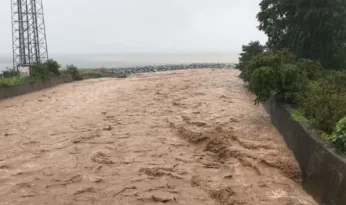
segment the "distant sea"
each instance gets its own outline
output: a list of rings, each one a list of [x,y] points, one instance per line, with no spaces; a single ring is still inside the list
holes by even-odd
[[[48,57],[55,59],[63,66],[73,64],[80,68],[98,68],[102,67],[107,68],[113,68],[126,67],[137,66],[150,65],[173,64],[205,63],[236,63],[238,57],[237,53],[133,53],[129,54],[52,54]],[[0,54],[0,71],[6,70],[6,67],[12,68],[12,56],[8,55],[4,55]]]

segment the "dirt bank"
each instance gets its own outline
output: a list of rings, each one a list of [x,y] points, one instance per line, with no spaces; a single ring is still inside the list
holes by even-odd
[[[262,107],[254,107],[253,102],[254,96],[246,91],[241,80],[237,79],[238,71],[203,69],[137,75],[124,79],[106,79],[90,80],[63,85],[43,91],[6,100],[0,102],[0,204],[54,204],[86,204],[150,205],[154,204],[209,205],[262,205],[281,205],[315,204],[299,185],[299,171],[292,155],[285,146],[280,136],[270,123]]]

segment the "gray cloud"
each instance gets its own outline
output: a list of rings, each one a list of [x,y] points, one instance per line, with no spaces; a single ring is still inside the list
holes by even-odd
[[[50,53],[89,53],[93,54],[104,53],[151,52],[237,52],[241,49],[241,45],[253,40],[266,41],[266,36],[257,30],[257,21],[255,17],[259,9],[259,0],[96,0],[43,0],[45,13],[48,42]],[[11,33],[10,0],[0,1],[0,54],[11,54]]]

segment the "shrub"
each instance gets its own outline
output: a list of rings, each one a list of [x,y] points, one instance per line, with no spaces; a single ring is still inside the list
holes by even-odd
[[[286,51],[277,51],[279,52],[269,53],[265,53],[255,56],[246,66],[242,71],[240,77],[246,82],[250,81],[252,75],[254,71],[262,67],[271,67],[275,69],[278,68],[284,64],[290,63],[294,63],[296,60],[294,56],[290,53]]]
[[[33,76],[38,77],[39,77],[43,78],[48,77],[48,73],[50,73],[46,70],[48,69],[45,69],[44,65],[40,63],[38,63],[36,64],[31,66],[31,71]]]
[[[249,88],[257,97],[255,100],[255,104],[257,105],[261,102],[263,102],[270,98],[271,95],[273,90],[276,83],[272,77],[275,73],[274,69],[271,67],[262,67],[256,70],[255,70],[251,77],[251,79],[249,84]]]
[[[82,76],[81,76],[77,67],[73,65],[68,65],[66,68],[67,73],[70,74],[73,80],[83,80]]]
[[[34,65],[31,67],[32,75],[36,77],[43,78],[47,78],[57,76],[61,75],[60,74],[60,70],[59,72],[60,65],[55,61],[51,59],[50,59],[43,63],[38,63]]]
[[[322,65],[318,62],[310,60],[311,59],[299,59],[296,64],[298,68],[305,71],[308,79],[311,80],[316,80],[321,77],[322,77],[322,73],[323,69]]]
[[[274,89],[275,93],[274,95],[277,99],[290,104],[293,105],[297,103],[302,94],[305,90],[308,83],[308,80],[306,76],[306,72],[298,67],[298,66],[291,64],[285,64],[283,65],[277,69],[277,73],[271,78],[275,78],[276,84]]]
[[[346,153],[346,117],[343,117],[336,125],[334,131],[331,137],[332,144],[334,145],[337,150],[341,152]]]
[[[326,81],[324,82],[330,86],[330,89],[335,90],[335,92],[340,93],[338,94],[346,93],[346,71],[325,71],[323,75],[324,76],[323,80]]]
[[[50,59],[43,63],[43,64],[46,68],[50,74],[57,76],[61,75],[60,74],[60,71],[59,70],[61,66],[58,63],[58,62],[52,59]]]
[[[311,81],[308,85],[306,90],[300,100],[299,105],[305,117],[311,122],[312,126],[319,130],[323,131],[329,134],[332,133],[336,123],[343,117],[346,116],[346,93],[339,93],[335,90],[331,84],[324,80],[320,80],[318,81]]]
[[[272,96],[276,97],[276,99],[292,104],[296,104],[302,93],[305,89],[307,85],[308,81],[305,71],[300,68],[294,64],[284,64],[285,61],[279,60],[282,54],[279,54],[279,56],[275,55],[270,56],[266,56],[264,59],[260,56],[254,57],[258,60],[266,64],[270,62],[272,66],[263,66],[258,69],[255,69],[251,76],[249,84],[249,88],[257,97],[254,103],[264,102]],[[293,59],[286,62],[294,62]]]

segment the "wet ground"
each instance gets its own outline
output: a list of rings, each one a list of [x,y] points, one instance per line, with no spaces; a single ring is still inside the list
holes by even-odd
[[[202,69],[136,75],[123,79],[96,79],[61,85],[57,87],[10,99],[0,101],[0,205],[7,204],[39,205],[43,204],[86,205],[90,204],[139,205],[170,204],[195,205],[284,205],[317,204],[301,189],[298,167],[291,153],[286,147],[281,137],[270,122],[263,108],[254,106],[254,96],[247,91],[236,70],[222,70]]]

